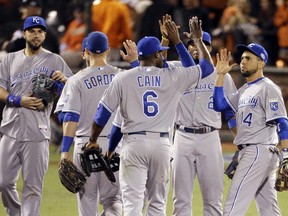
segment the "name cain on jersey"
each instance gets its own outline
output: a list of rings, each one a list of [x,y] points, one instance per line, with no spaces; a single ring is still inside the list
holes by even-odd
[[[141,87],[151,86],[152,87],[160,87],[161,85],[161,77],[158,75],[146,75],[144,76],[138,76],[137,78],[138,86]]]

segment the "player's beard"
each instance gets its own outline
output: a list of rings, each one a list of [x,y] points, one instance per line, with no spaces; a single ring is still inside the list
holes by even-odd
[[[242,70],[241,68],[241,73],[243,77],[247,78],[256,73],[258,71],[256,69],[252,70]]]
[[[39,44],[37,42],[37,45],[34,44],[29,41],[27,41],[27,42],[29,49],[33,50],[34,51],[35,51],[39,50],[42,46],[44,42],[44,41]]]

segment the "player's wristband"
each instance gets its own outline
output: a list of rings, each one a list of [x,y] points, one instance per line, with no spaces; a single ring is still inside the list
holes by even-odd
[[[6,100],[7,105],[11,107],[20,107],[21,105],[21,96],[17,96],[10,94],[9,94]]]
[[[136,67],[140,65],[139,60],[134,60],[136,61],[131,62],[130,65],[132,68]]]
[[[71,146],[73,142],[74,138],[69,136],[63,136],[62,143],[61,153],[62,152],[69,152]]]

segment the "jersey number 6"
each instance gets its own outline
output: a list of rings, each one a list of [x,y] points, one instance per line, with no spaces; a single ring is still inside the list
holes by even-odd
[[[158,96],[155,92],[150,90],[151,91],[146,91],[143,95],[143,106],[144,114],[148,117],[153,117],[157,115],[159,111],[159,106],[155,101],[151,101],[151,99],[157,99],[158,97]]]

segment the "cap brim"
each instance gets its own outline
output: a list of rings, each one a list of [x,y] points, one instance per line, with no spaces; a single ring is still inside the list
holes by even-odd
[[[259,57],[257,53],[256,53],[247,46],[243,44],[240,44],[236,46],[237,50],[242,54],[243,52],[248,51]]]

